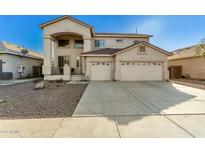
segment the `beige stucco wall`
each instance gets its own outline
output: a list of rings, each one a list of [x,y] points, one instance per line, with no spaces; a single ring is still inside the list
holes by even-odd
[[[121,53],[117,55],[116,54],[115,63],[116,67],[115,68],[115,78],[116,80],[120,80],[120,62],[123,61],[154,61],[163,62],[163,79],[166,80],[169,78],[169,74],[168,70],[167,61],[168,56],[165,54],[151,47],[147,46],[146,47],[146,53],[144,54],[139,53],[139,46],[136,47]]]
[[[131,49],[130,49],[117,55],[116,56],[116,61],[167,61],[167,55],[151,47],[147,46],[146,47],[146,52],[145,54],[139,53],[139,46],[136,47]]]
[[[12,72],[13,74],[13,78],[18,78],[19,76],[17,68],[18,65],[20,64],[24,66],[25,66],[24,75],[24,77],[27,77],[29,75],[33,76],[33,66],[41,66],[43,62],[43,60],[39,60],[30,58],[15,56],[16,55],[2,54],[4,55],[0,55],[0,59],[2,59],[4,63],[5,62],[7,62],[2,65],[3,72]]]
[[[89,28],[82,25],[71,20],[65,19],[63,20],[62,20],[58,22],[54,23],[50,25],[48,25],[45,27],[44,28],[44,37],[50,36],[57,33],[67,32],[70,33],[76,33],[81,35],[84,36],[90,37],[91,35],[90,30]]]
[[[136,37],[138,38],[134,38],[118,37],[120,38],[116,37],[93,37],[92,40],[92,49],[97,49],[99,48],[95,47],[95,40],[104,40],[105,42],[105,48],[124,48],[133,44],[135,43],[133,42],[137,40],[140,41],[144,41],[149,42],[149,38],[148,37],[146,38]],[[122,39],[123,41],[123,43],[119,43],[115,41],[118,39]]]
[[[182,75],[189,74],[191,78],[204,79],[205,79],[205,58],[203,57],[197,57],[193,58],[190,58],[174,60],[169,60],[168,63],[169,66],[182,66]]]

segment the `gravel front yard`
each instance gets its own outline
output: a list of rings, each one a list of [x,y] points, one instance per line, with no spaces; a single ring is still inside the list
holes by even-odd
[[[0,100],[3,99],[7,102],[0,103],[0,118],[35,118],[62,117],[66,117],[71,116],[75,109],[83,93],[87,86],[87,84],[72,84],[66,85],[65,82],[57,83],[55,82],[51,83],[46,81],[45,89],[39,90],[34,90],[35,83],[29,82],[25,83],[16,85],[4,86],[0,86]]]

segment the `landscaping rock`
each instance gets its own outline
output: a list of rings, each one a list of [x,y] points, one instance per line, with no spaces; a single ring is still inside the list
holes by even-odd
[[[35,90],[44,89],[45,87],[45,83],[46,82],[42,81],[38,83],[37,83],[34,89]]]
[[[50,83],[49,81],[45,81],[45,88],[40,90],[33,90],[37,83],[29,82],[19,84],[7,86],[0,86],[0,99],[5,99],[7,102],[0,104],[0,118],[10,118],[15,119],[24,118],[28,119],[29,118],[43,118],[66,117],[72,116],[75,109],[78,104],[78,102],[87,86],[87,84],[81,84],[66,85],[65,82],[57,83],[61,86],[56,88],[57,82]]]
[[[3,103],[5,103],[7,101],[3,99],[0,99],[0,104]]]

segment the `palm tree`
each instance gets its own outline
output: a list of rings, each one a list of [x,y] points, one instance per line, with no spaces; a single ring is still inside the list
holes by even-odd
[[[23,63],[23,59],[25,56],[29,51],[29,50],[23,47],[21,50],[22,55],[23,54],[22,58],[22,62],[23,70],[25,69]],[[22,73],[18,73],[20,74],[20,78],[24,77],[23,76],[23,71]]]

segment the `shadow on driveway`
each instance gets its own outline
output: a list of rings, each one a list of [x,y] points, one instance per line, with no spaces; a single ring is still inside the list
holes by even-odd
[[[178,114],[194,114],[205,113],[205,95],[204,91],[196,89],[191,90],[184,86],[179,85],[175,85],[169,82],[91,82],[88,86],[83,95],[73,115],[74,117],[79,116],[105,116],[113,120],[113,117],[122,116],[131,116],[128,118],[116,118],[117,123],[122,124],[127,124],[133,121],[135,121],[147,116],[155,115]]]

